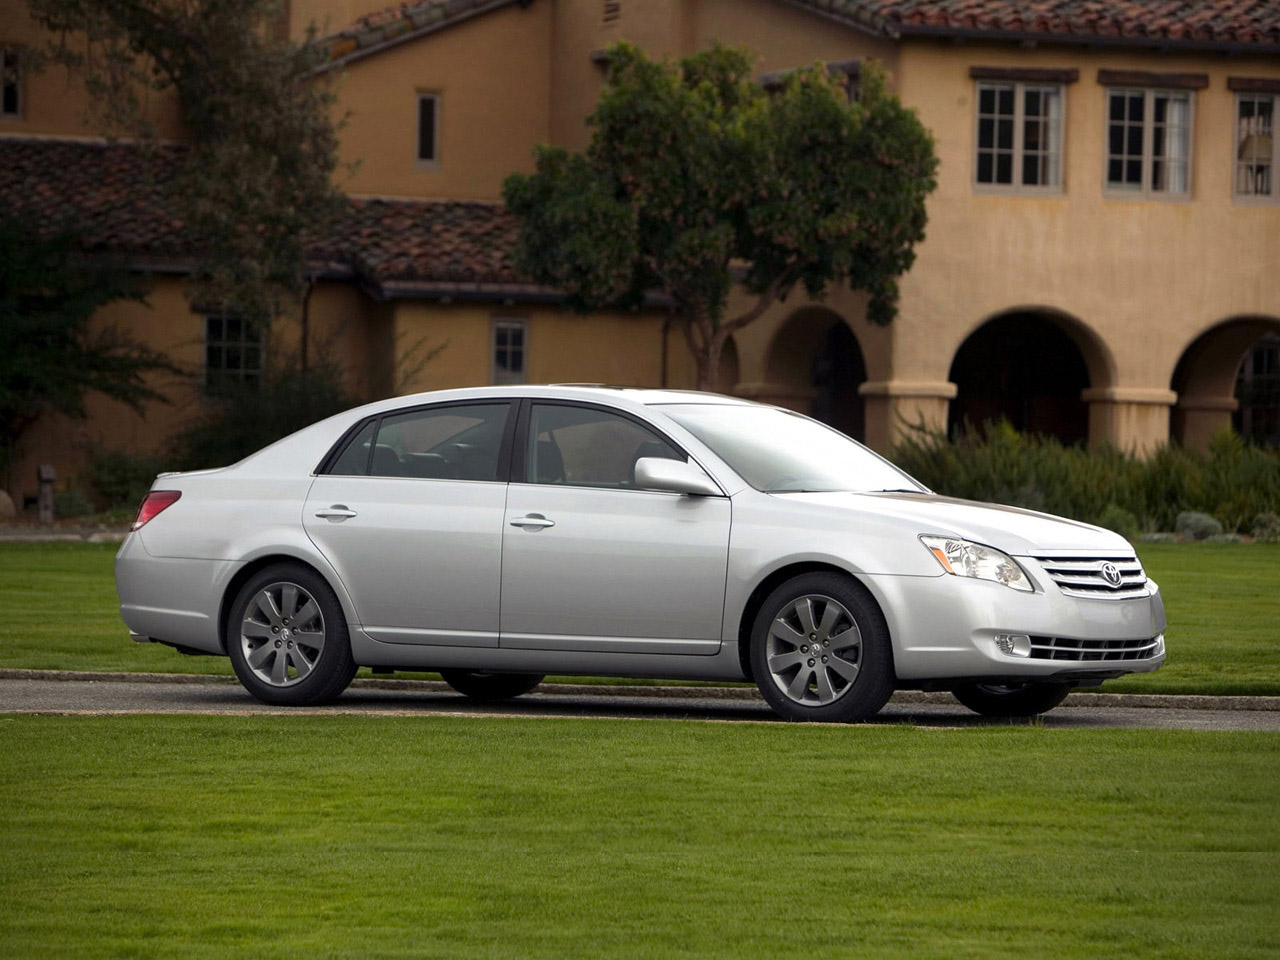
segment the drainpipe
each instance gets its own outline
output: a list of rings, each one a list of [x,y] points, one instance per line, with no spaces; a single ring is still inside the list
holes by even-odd
[[[301,320],[300,367],[301,373],[305,374],[308,369],[309,323],[309,307],[311,295],[315,287],[314,274],[307,279],[302,301]]]

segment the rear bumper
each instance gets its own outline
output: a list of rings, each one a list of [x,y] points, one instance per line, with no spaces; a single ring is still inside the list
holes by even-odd
[[[1050,582],[1029,593],[1016,591],[997,583],[952,576],[922,577],[874,576],[865,579],[889,620],[897,677],[904,682],[979,679],[1096,681],[1129,673],[1156,671],[1166,657],[1162,637],[1167,622],[1158,585],[1148,580],[1148,595],[1121,600],[1085,599],[1065,596]],[[995,643],[998,635],[1033,638],[1034,656],[1020,656],[1005,652]],[[1115,651],[1097,649],[1099,641],[1144,641],[1139,659],[1118,659]],[[1063,639],[1065,647],[1082,646],[1085,650],[1058,650],[1050,654],[1043,649],[1048,638]]]
[[[137,534],[131,534],[125,539],[115,559],[115,575],[121,615],[134,641],[168,643],[210,653],[223,653],[218,628],[218,585],[224,582],[231,565],[228,561],[163,558],[151,557]]]

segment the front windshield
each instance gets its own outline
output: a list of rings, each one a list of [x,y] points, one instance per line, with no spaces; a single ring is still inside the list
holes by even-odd
[[[928,492],[922,485],[878,455],[839,432],[809,418],[788,411],[756,405],[718,404],[670,404],[657,407],[695,436],[756,489],[767,493],[841,491],[870,492],[893,490]]]

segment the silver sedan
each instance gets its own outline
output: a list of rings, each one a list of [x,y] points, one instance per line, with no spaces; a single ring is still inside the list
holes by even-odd
[[[546,673],[754,682],[777,713],[795,720],[853,721],[878,712],[895,688],[951,690],[965,706],[988,715],[1029,715],[1053,708],[1076,686],[1162,665],[1164,604],[1128,542],[1107,530],[1035,512],[939,497],[865,447],[813,420],[785,410],[708,394],[569,386],[458,389],[379,401],[315,424],[223,469],[159,476],[115,561],[122,615],[135,639],[228,658],[251,694],[271,704],[315,704],[341,695],[357,669],[439,671],[458,691],[497,700],[530,691]]]

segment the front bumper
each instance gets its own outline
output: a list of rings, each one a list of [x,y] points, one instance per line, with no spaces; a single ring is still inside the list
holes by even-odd
[[[1035,592],[1020,592],[993,582],[943,575],[934,577],[876,576],[864,579],[884,610],[893,643],[896,673],[900,681],[1031,679],[1099,680],[1135,672],[1158,670],[1165,660],[1164,643],[1149,644],[1163,634],[1167,623],[1159,587],[1150,579],[1146,596],[1120,600],[1071,598],[1037,576]],[[1093,658],[1097,651],[1095,641],[1148,641],[1140,659]],[[1003,652],[996,642],[997,634],[1030,637],[1038,653],[1030,657]],[[1042,649],[1048,639],[1065,641],[1052,646],[1069,648],[1045,657]],[[1077,655],[1075,646],[1089,647]]]

